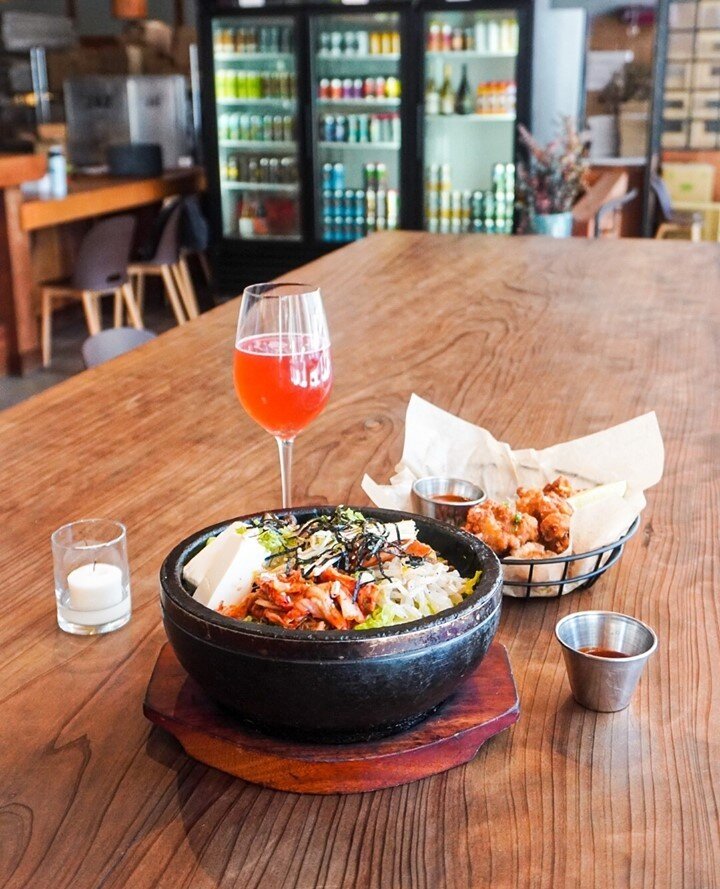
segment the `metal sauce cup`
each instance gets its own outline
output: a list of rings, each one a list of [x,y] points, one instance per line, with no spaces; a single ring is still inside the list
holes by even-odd
[[[469,509],[485,500],[487,495],[480,487],[468,481],[462,479],[441,477],[425,477],[415,481],[412,486],[412,499],[415,511],[425,516],[439,520],[458,527],[465,523]],[[463,497],[463,502],[443,502],[432,498],[446,494]]]
[[[658,642],[656,634],[649,626],[634,618],[620,613],[600,611],[586,611],[571,614],[561,619],[556,625],[555,634],[561,644],[572,693],[576,701],[586,708],[603,712],[614,712],[627,708],[648,659],[656,650]],[[578,649],[591,647],[622,653],[625,657],[605,657],[583,652]]]

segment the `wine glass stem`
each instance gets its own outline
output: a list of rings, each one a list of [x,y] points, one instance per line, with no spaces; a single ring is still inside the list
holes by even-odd
[[[284,439],[276,437],[278,446],[280,463],[282,492],[282,504],[283,508],[289,508],[291,505],[292,481],[292,456],[294,439]]]

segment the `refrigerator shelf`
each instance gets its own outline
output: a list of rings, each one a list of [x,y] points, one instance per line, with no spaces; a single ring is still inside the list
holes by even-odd
[[[322,141],[318,143],[318,147],[324,149],[347,149],[351,150],[356,149],[360,149],[371,152],[375,150],[399,150],[401,144],[397,142],[332,142]]]
[[[449,115],[435,114],[425,114],[426,121],[454,119],[461,119],[466,121],[475,123],[486,122],[514,122],[517,117],[513,114],[494,113],[492,114],[470,114],[466,115],[456,114]]]
[[[296,106],[295,100],[274,98],[218,98],[216,100],[218,105],[241,106],[245,105],[258,107],[263,106],[268,106],[280,108],[287,110],[294,110]]]
[[[443,50],[441,51],[427,51],[426,54],[429,58],[438,59],[450,59],[457,58],[461,60],[482,59],[515,59],[518,55],[517,50],[492,52],[481,52],[473,50]]]
[[[232,180],[224,180],[220,183],[222,188],[228,190],[258,191],[263,192],[273,192],[293,194],[299,190],[299,183],[271,183],[247,182]]]
[[[290,61],[294,60],[294,53],[288,52],[258,52],[256,53],[215,53],[214,57],[218,62],[241,61],[247,60],[250,61],[269,60],[278,61]]]
[[[337,105],[348,106],[356,108],[366,108],[370,109],[384,106],[389,107],[399,107],[401,102],[401,98],[362,98],[326,99],[321,98],[316,100],[320,106],[333,106]]]
[[[343,62],[347,61],[352,62],[359,61],[363,62],[372,61],[399,61],[400,57],[400,53],[377,53],[373,54],[369,53],[360,55],[360,54],[347,55],[324,52],[317,52],[316,59],[324,61]]]
[[[218,144],[224,148],[242,149],[250,151],[295,151],[297,148],[297,143],[293,141],[227,140],[219,140]]]
[[[237,236],[237,240],[245,242],[256,242],[260,241],[265,242],[285,242],[290,241],[295,242],[299,242],[303,240],[302,235],[296,234],[289,234],[285,235],[278,234],[274,235],[255,235],[248,237]]]

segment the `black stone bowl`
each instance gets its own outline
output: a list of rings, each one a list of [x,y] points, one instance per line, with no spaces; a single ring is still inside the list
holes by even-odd
[[[209,536],[219,534],[231,521],[223,522],[189,536],[171,551],[160,568],[161,600],[165,630],[180,663],[210,697],[262,731],[287,737],[331,743],[365,740],[399,731],[423,719],[451,695],[458,685],[482,660],[498,628],[502,595],[502,571],[497,558],[486,545],[473,536],[435,520],[402,512],[357,506],[364,515],[388,523],[413,518],[419,530],[419,539],[430,545],[466,578],[483,571],[473,593],[456,607],[427,618],[386,628],[348,631],[305,631],[237,621],[210,610],[192,598],[192,590],[181,577],[184,564],[204,546]],[[278,515],[293,513],[300,523],[320,514],[332,514],[335,506],[279,510]]]

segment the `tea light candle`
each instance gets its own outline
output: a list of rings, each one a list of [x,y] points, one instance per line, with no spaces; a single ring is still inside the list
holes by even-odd
[[[123,599],[122,570],[115,565],[101,562],[97,562],[84,565],[71,571],[67,577],[67,584],[69,595],[69,605],[73,610],[84,611],[97,611],[118,605]]]

